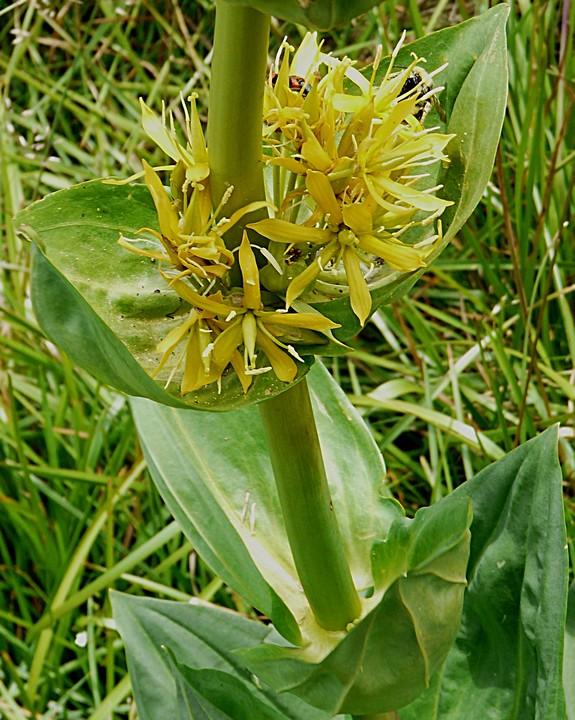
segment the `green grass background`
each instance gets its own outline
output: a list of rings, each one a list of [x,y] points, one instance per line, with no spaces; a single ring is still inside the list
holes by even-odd
[[[183,601],[195,596],[250,613],[244,603],[211,574],[176,527],[149,481],[125,398],[96,383],[41,337],[28,298],[29,247],[13,230],[12,215],[32,201],[71,184],[106,175],[127,176],[139,171],[142,155],[155,165],[164,162],[141,130],[138,96],[157,108],[162,97],[179,114],[179,93],[197,92],[204,114],[207,107],[214,8],[209,0],[94,2],[22,0],[0,7],[0,717],[10,720],[61,718],[98,720],[138,717],[130,695],[122,644],[113,626],[107,594],[109,587]],[[379,311],[354,343],[356,353],[326,363],[370,426],[387,462],[390,487],[409,512],[439,499],[500,455],[554,423],[561,423],[560,455],[563,469],[571,567],[575,560],[575,244],[574,240],[575,128],[575,61],[573,51],[574,3],[513,1],[508,30],[510,82],[509,105],[492,179],[473,217],[405,301]],[[487,2],[390,0],[347,26],[325,36],[326,48],[368,61],[379,42],[389,52],[405,27],[410,40],[487,10]],[[274,21],[271,54],[286,34],[295,45],[304,30]],[[492,443],[478,441],[478,430]]]

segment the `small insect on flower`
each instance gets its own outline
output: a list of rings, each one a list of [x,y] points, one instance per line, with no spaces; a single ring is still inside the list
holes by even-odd
[[[447,123],[446,113],[436,95],[444,89],[441,87],[435,87],[432,75],[437,73],[430,74],[420,66],[415,66],[405,81],[398,97],[414,94],[417,96],[417,109],[413,116],[422,123],[425,119],[432,107],[436,110],[442,122]]]
[[[311,85],[307,84],[305,78],[295,75],[290,75],[288,88],[290,91],[298,93],[301,92],[303,97],[305,98],[311,90]],[[271,80],[272,87],[275,87],[278,77],[278,73],[273,73]]]

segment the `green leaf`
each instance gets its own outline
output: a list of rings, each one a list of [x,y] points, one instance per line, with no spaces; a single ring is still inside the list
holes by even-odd
[[[391,711],[410,702],[428,687],[430,678],[444,660],[457,634],[465,584],[465,573],[469,552],[471,513],[469,499],[463,498],[448,507],[442,503],[419,511],[413,521],[400,518],[393,524],[385,540],[375,543],[373,551],[373,571],[376,587],[371,611],[349,630],[330,653],[317,661],[318,648],[301,649],[269,644],[274,639],[270,636],[263,645],[236,651],[256,675],[277,691],[289,691],[331,714],[346,712],[359,715]]]
[[[247,396],[233,371],[224,376],[221,390],[214,384],[181,398],[178,384],[172,381],[166,390],[162,389],[169,376],[160,374],[157,382],[149,376],[159,364],[160,354],[156,352],[156,345],[171,329],[182,322],[189,308],[162,280],[156,264],[121,247],[117,242],[120,235],[135,238],[140,227],[157,227],[156,211],[146,186],[141,185],[121,186],[104,184],[98,179],[54,193],[28,207],[18,215],[16,220],[19,230],[34,240],[31,285],[33,306],[40,326],[47,336],[76,362],[102,381],[132,395],[144,397],[176,407],[194,407],[200,409],[225,410],[251,403],[285,390],[287,386],[270,373],[256,376]],[[307,356],[305,363],[298,363],[300,379],[306,374],[314,359]]]
[[[312,29],[326,31],[336,26],[347,23],[355,17],[366,12],[378,3],[373,0],[355,0],[351,2],[347,0],[314,0],[306,2],[299,0],[225,0],[226,4],[250,7],[259,11],[293,23],[303,25]]]
[[[189,707],[193,709],[192,694],[201,705],[198,695],[205,700],[203,706],[207,718],[217,718],[212,706],[220,709],[233,707],[234,697],[225,697],[227,690],[239,691],[244,707],[249,694],[255,707],[264,708],[267,715],[253,714],[251,718],[286,718],[292,720],[327,720],[327,715],[292,696],[280,696],[254,682],[254,678],[233,654],[235,649],[257,645],[269,632],[269,628],[261,623],[206,603],[192,604],[129,596],[112,590],[111,595],[114,618],[125,644],[131,681],[140,720],[196,718],[193,714],[181,715],[183,694]],[[178,675],[164,647],[168,647],[177,664]],[[239,720],[242,715],[219,715]],[[224,688],[218,688],[218,681],[222,681]]]
[[[563,682],[567,711],[567,720],[575,720],[575,613],[575,582],[573,582],[569,590],[567,615],[563,663]]]
[[[179,720],[254,720],[285,720],[287,716],[266,704],[255,693],[255,686],[249,687],[233,675],[220,670],[210,669],[195,669],[178,662],[169,648],[165,647],[169,657],[174,678],[176,682]]]
[[[132,406],[139,435],[152,476],[163,498],[184,532],[211,569],[256,608],[270,617],[280,632],[292,642],[299,643],[299,631],[286,605],[296,617],[311,622],[309,607],[299,584],[289,548],[258,410],[250,407],[224,414],[184,412],[140,399],[133,399]],[[380,497],[387,494],[384,484],[385,469],[380,453],[364,423],[324,367],[318,364],[310,374],[310,389],[331,492],[353,577],[358,589],[371,586],[370,548],[375,539],[384,535],[391,521],[388,508],[381,505]]]
[[[449,61],[448,66],[436,79],[446,89],[438,96],[448,118],[447,127],[432,111],[428,125],[442,125],[442,130],[457,135],[446,148],[451,163],[445,168],[438,166],[428,179],[429,186],[444,184],[440,195],[455,202],[442,215],[444,239],[429,260],[434,260],[454,237],[477,205],[491,175],[506,108],[508,79],[507,74],[505,25],[510,10],[504,2],[481,15],[451,28],[447,28],[407,45],[401,50],[395,63],[397,67],[410,65],[413,53],[426,59],[425,68],[429,72]],[[339,298],[343,287],[316,284],[315,289],[301,296],[308,304],[315,305],[325,315],[343,326],[333,334],[343,342],[358,332],[361,325],[351,310],[348,297]],[[405,295],[425,272],[424,268],[411,273],[389,271],[382,277],[369,283],[373,312],[382,304],[392,303]],[[379,74],[385,73],[386,65],[383,61]],[[409,242],[416,242],[420,237],[412,236]]]
[[[557,429],[551,428],[540,436],[518,448],[480,473],[441,502],[448,507],[462,498],[471,498],[474,512],[468,579],[460,633],[434,686],[413,704],[401,711],[401,720],[424,720],[465,717],[469,720],[539,718],[543,720],[564,720],[565,706],[562,687],[562,662],[567,590],[567,558],[560,469],[557,457]]]

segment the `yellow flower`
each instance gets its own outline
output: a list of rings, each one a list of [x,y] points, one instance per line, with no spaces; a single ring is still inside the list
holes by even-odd
[[[216,223],[215,218],[221,208],[222,202],[216,210],[202,196],[208,191],[198,185],[194,188],[184,214],[178,212],[154,169],[144,159],[145,181],[151,194],[157,210],[160,231],[149,228],[142,228],[140,232],[147,231],[160,241],[161,247],[151,249],[134,245],[136,241],[121,237],[118,243],[135,253],[169,263],[179,272],[179,277],[193,275],[201,279],[222,278],[234,262],[233,253],[226,248],[222,236],[246,214],[268,206],[264,201],[252,203],[238,210],[229,218]]]
[[[280,219],[268,219],[247,225],[272,241],[290,244],[306,242],[321,248],[307,268],[292,280],[287,289],[286,302],[288,308],[326,268],[343,263],[350,291],[351,307],[362,324],[368,319],[371,309],[371,299],[361,266],[369,267],[373,256],[382,259],[393,269],[409,272],[425,266],[425,259],[433,247],[420,248],[402,243],[397,237],[381,228],[374,228],[373,218],[379,207],[369,198],[337,207],[331,186],[323,174],[317,173],[311,176],[317,184],[313,193],[316,198],[325,193],[327,202],[323,209],[327,210],[326,215],[336,223],[323,228],[298,226]],[[339,212],[335,214],[335,208],[330,205],[335,205]]]
[[[308,35],[304,41],[308,60],[306,82],[312,82],[308,94],[285,91],[286,78],[295,68],[287,63],[287,49],[281,67],[283,91],[276,91],[265,119],[271,126],[266,163],[273,168],[274,203],[279,209],[275,217],[248,225],[270,240],[288,245],[288,253],[297,246],[308,264],[302,272],[291,280],[286,290],[287,307],[320,276],[345,269],[352,310],[363,324],[369,316],[372,302],[364,275],[374,264],[383,262],[393,270],[408,273],[425,266],[426,260],[441,232],[429,235],[413,246],[402,242],[401,235],[411,228],[432,224],[451,202],[436,195],[442,186],[423,187],[429,165],[446,161],[444,149],[453,136],[424,129],[421,103],[436,91],[427,87],[424,96],[418,86],[406,82],[422,58],[415,58],[409,67],[399,72],[393,71],[393,61],[399,49],[395,50],[382,81],[376,86],[375,81],[380,55],[376,59],[370,80],[360,74],[348,59],[338,60],[320,52],[314,37]],[[359,90],[349,93],[350,80]],[[322,70],[326,73],[318,80],[315,74]]]
[[[147,134],[176,164],[181,163],[184,169],[183,191],[187,190],[188,185],[201,182],[209,176],[209,169],[206,144],[196,105],[197,94],[192,94],[190,98],[190,105],[191,113],[188,112],[186,105],[182,102],[185,119],[185,131],[187,142],[185,147],[181,145],[175,133],[173,117],[170,113],[170,130],[166,126],[165,110],[161,119],[145,103],[141,97],[140,102],[142,113],[142,126]]]
[[[170,285],[180,297],[190,304],[192,308],[186,321],[170,332],[157,347],[163,354],[158,370],[163,367],[174,350],[181,342],[185,342],[184,351],[176,362],[177,368],[186,357],[181,387],[182,395],[219,380],[230,363],[238,376],[246,393],[254,376],[272,370],[282,382],[292,382],[297,374],[296,361],[302,360],[291,344],[302,329],[330,335],[330,330],[340,326],[316,312],[294,313],[265,309],[262,302],[258,268],[246,232],[239,248],[239,263],[243,279],[243,291],[224,298],[220,292],[210,295],[203,295],[197,292],[186,282],[178,278],[170,280]],[[269,366],[258,361],[260,350],[268,360]],[[243,354],[238,351],[243,347]]]

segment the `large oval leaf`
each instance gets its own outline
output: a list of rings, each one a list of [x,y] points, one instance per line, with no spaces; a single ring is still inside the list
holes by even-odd
[[[238,652],[252,671],[275,690],[291,692],[329,713],[348,712],[354,715],[368,715],[390,711],[409,703],[428,687],[431,676],[443,662],[457,634],[465,585],[465,572],[469,555],[471,511],[469,500],[463,499],[447,507],[442,503],[420,510],[413,521],[399,517],[392,526],[385,540],[375,544],[373,552],[373,567],[375,586],[373,609],[349,630],[331,652],[318,661],[318,648],[291,648],[274,644],[272,634],[266,643]]]
[[[506,108],[508,79],[507,75],[505,26],[509,11],[508,5],[500,4],[478,17],[418,40],[402,48],[395,63],[398,67],[410,65],[413,53],[426,59],[425,70],[431,71],[448,62],[447,68],[436,79],[445,89],[439,97],[448,119],[447,127],[433,111],[430,115],[432,125],[442,125],[442,130],[457,135],[445,149],[450,161],[447,167],[436,166],[427,182],[430,186],[443,183],[442,196],[454,202],[442,215],[444,237],[428,261],[433,261],[454,237],[477,205],[491,175]],[[302,296],[308,304],[317,305],[321,312],[343,326],[334,333],[342,341],[359,332],[360,323],[351,310],[348,297],[333,299],[343,292],[341,287],[327,287],[317,283],[313,290]],[[369,284],[373,311],[383,304],[392,302],[404,296],[426,270],[425,268],[409,273],[391,270]],[[384,73],[387,64],[383,61],[379,74]],[[421,239],[415,236],[410,241]]]
[[[286,389],[287,385],[278,380],[272,372],[257,375],[246,396],[234,372],[224,375],[220,389],[214,383],[182,398],[177,384],[164,374],[155,381],[149,375],[158,365],[160,358],[155,346],[169,330],[181,323],[189,308],[161,279],[157,266],[151,260],[127,251],[118,244],[120,234],[134,238],[142,227],[157,227],[157,214],[147,188],[142,185],[118,186],[95,180],[56,192],[31,205],[19,214],[16,221],[20,231],[35,241],[31,281],[33,306],[40,326],[47,336],[74,360],[100,380],[132,395],[145,397],[172,406],[225,410],[261,400]],[[304,363],[298,363],[300,380],[313,364],[313,357],[308,356]]]
[[[562,655],[567,602],[568,562],[562,489],[562,475],[557,455],[557,427],[552,427],[485,469],[440,502],[447,506],[463,497],[472,499],[474,512],[470,559],[467,575],[469,584],[464,601],[461,630],[432,688],[400,713],[401,720],[439,720],[464,717],[470,720],[520,720],[531,718],[546,720],[565,720],[565,700],[562,687]],[[573,677],[567,679],[566,689],[573,699]]]
[[[212,698],[222,704],[222,696],[229,692],[228,701],[233,703],[240,682],[243,696],[249,691],[256,708],[260,703],[269,712],[276,712],[284,720],[328,720],[328,715],[308,705],[295,696],[278,695],[257,681],[233,653],[237,649],[255,645],[264,639],[270,629],[263,623],[243,617],[234,612],[205,603],[190,604],[143,597],[135,597],[112,591],[111,596],[114,617],[126,647],[129,671],[140,720],[179,720],[181,708],[176,690],[182,681],[164,648],[168,647],[180,664],[193,668],[198,674],[186,672],[188,683],[198,690],[202,697]],[[218,688],[208,681],[218,672],[222,681]],[[256,713],[246,716],[256,720],[261,716]]]
[[[137,429],[154,481],[171,512],[207,564],[226,582],[257,608],[268,615],[286,638],[298,643],[298,631],[286,606],[301,624],[305,633],[324,633],[315,624],[298,579],[289,548],[258,409],[250,407],[225,414],[184,412],[136,398],[132,403]],[[310,374],[310,390],[331,493],[355,586],[363,590],[372,584],[370,551],[373,541],[384,534],[389,522],[379,499],[388,493],[384,485],[385,468],[379,451],[369,431],[336,383],[319,363]]]
[[[224,0],[227,4],[248,7],[279,18],[317,30],[326,31],[334,27],[348,22],[355,17],[367,11],[378,3],[373,0],[328,0],[308,0],[304,2],[300,0]]]

